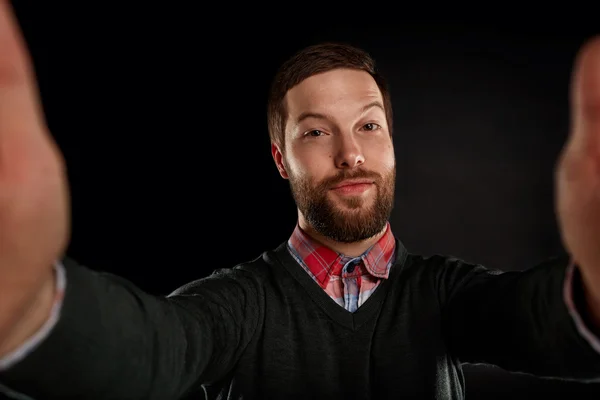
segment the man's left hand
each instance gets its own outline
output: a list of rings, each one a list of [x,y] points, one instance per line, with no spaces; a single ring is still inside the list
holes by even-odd
[[[589,307],[595,320],[600,323],[600,37],[596,37],[585,44],[576,58],[571,90],[571,132],[557,164],[556,177],[556,205],[563,243],[580,270]]]

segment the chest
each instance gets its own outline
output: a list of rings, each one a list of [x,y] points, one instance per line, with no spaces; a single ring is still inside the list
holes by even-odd
[[[441,333],[439,311],[435,301],[422,301],[408,294],[390,293],[372,297],[355,313],[347,312],[326,295],[316,299],[309,296],[279,296],[275,293],[268,296],[263,323],[239,361],[233,374],[236,386],[273,393],[278,392],[287,398],[303,392],[305,396],[326,394],[331,398],[374,398],[386,398],[385,393],[389,391],[397,396],[397,385],[401,384],[405,394],[423,393],[424,387],[429,391],[452,382],[456,386],[460,380],[455,364],[446,352]],[[260,388],[253,387],[259,381]]]

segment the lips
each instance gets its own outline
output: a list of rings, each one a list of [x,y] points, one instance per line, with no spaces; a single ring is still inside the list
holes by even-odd
[[[351,180],[346,180],[334,186],[331,190],[339,195],[346,196],[358,196],[368,191],[374,184],[373,180],[365,179],[349,179]]]
[[[369,185],[374,183],[373,180],[367,179],[350,179],[342,182],[334,186],[333,189],[338,189],[346,187],[349,187],[357,185]]]

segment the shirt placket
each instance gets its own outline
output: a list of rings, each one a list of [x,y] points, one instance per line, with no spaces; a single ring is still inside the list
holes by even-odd
[[[358,274],[355,273],[359,265],[362,261],[361,258],[354,258],[346,262],[342,270],[342,278],[344,293],[344,305],[345,309],[351,312],[355,312],[358,308],[358,304],[360,288],[358,285]]]

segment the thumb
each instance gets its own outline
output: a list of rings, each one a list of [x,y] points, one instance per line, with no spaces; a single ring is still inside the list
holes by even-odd
[[[572,150],[582,156],[600,157],[600,35],[588,41],[582,48],[577,57],[574,68],[571,90],[571,131],[569,140]]]
[[[33,66],[26,48],[26,44],[11,6],[7,0],[0,0],[0,142],[13,139],[11,136],[39,130],[41,119],[41,109],[37,93],[37,87],[35,83]]]

